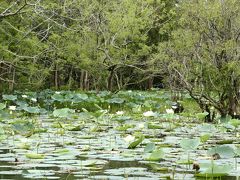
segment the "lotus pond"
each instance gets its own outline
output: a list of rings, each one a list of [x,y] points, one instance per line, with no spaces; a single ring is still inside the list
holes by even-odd
[[[186,109],[180,114],[174,114],[167,110],[171,107],[170,93],[165,91],[150,91],[146,92],[134,91],[122,91],[115,94],[106,91],[98,92],[93,91],[87,92],[79,92],[67,91],[55,92],[48,89],[39,93],[33,92],[18,92],[2,95],[0,106],[0,179],[111,179],[115,180],[120,179],[216,179],[236,180],[240,174],[240,158],[239,120],[231,119],[213,124],[206,124],[202,122],[207,113],[201,113],[195,104],[186,94],[183,98],[182,103]]]

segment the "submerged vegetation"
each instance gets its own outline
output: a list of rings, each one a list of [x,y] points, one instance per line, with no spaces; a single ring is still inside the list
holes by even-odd
[[[91,91],[85,92],[44,90],[38,93],[34,92],[19,92],[9,95],[3,95],[3,99],[0,104],[0,145],[0,173],[2,178],[11,178],[26,179],[42,178],[51,179],[67,178],[68,179],[81,178],[104,179],[140,178],[153,179],[204,179],[216,177],[226,178],[237,177],[239,173],[238,163],[239,159],[239,125],[238,120],[232,120],[221,123],[221,116],[217,117],[215,124],[204,124],[204,117],[208,113],[200,113],[199,107],[186,93],[181,101],[186,107],[182,113],[176,114],[169,110],[172,104],[170,93],[166,91],[121,91],[116,94],[106,91]]]

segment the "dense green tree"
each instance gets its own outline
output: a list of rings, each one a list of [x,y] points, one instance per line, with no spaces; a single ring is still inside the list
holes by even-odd
[[[9,90],[13,90],[15,85],[16,85],[17,81],[23,82],[24,87],[35,85],[37,87],[42,86],[41,81],[39,78],[45,74],[44,71],[40,71],[41,64],[38,64],[37,61],[41,55],[44,49],[44,45],[33,30],[39,26],[39,25],[34,26],[31,22],[33,22],[31,15],[33,12],[34,2],[30,3],[29,1],[5,1],[1,3],[0,18],[0,40],[0,58],[1,62],[0,67],[0,77],[2,82],[1,84],[4,89],[6,84]]]
[[[171,21],[175,18],[175,0],[139,0],[135,1],[131,0],[112,1],[108,0],[82,0],[68,1],[48,0],[44,1],[30,0],[16,1],[2,1],[0,12],[0,32],[1,70],[0,79],[3,89],[7,89],[12,90],[18,88],[34,89],[45,88],[62,88],[73,89],[77,88],[86,89],[106,89],[113,90],[131,87],[151,88],[154,75],[162,75],[158,70],[152,54],[158,51],[157,47],[159,43],[167,40],[175,22]]]
[[[160,45],[160,49],[158,58],[161,59],[161,65],[167,69],[168,71],[170,81],[174,87],[188,91],[192,98],[196,100],[204,111],[212,113],[213,108],[217,109],[223,117],[227,115],[235,116],[233,115],[240,113],[239,105],[240,95],[240,37],[240,1],[234,0],[221,1],[217,0],[205,1],[192,0],[190,1],[183,1],[179,7],[179,13],[181,13],[181,17],[178,22],[178,28],[172,33],[172,37],[169,42]],[[210,113],[207,120],[212,121],[213,117]]]

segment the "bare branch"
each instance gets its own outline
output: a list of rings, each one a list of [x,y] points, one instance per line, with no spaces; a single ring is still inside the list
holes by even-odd
[[[1,13],[0,14],[0,19],[3,18],[5,18],[11,16],[17,15],[19,13],[28,5],[27,0],[24,0],[24,4],[18,8],[18,9],[13,12],[10,12],[11,9],[16,5],[17,5],[18,1],[16,1],[16,2],[12,4],[6,9]]]

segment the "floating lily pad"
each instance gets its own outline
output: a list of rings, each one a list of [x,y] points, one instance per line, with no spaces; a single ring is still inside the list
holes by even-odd
[[[13,101],[17,99],[17,96],[15,95],[2,95],[2,96],[4,100],[8,100]]]
[[[33,107],[25,106],[27,107],[23,107],[23,111],[24,110],[29,113],[33,114],[37,114],[40,113],[40,109],[37,107]]]
[[[155,151],[155,144],[153,143],[149,143],[145,146],[144,151],[146,153],[148,153],[153,151],[154,149]]]
[[[124,99],[120,98],[111,98],[113,99],[108,99],[107,102],[111,104],[120,104],[124,103]]]
[[[119,116],[121,117],[117,117],[112,120],[114,120],[120,123],[122,123],[126,121],[131,119],[131,117],[127,116]]]
[[[162,159],[163,159],[165,154],[163,150],[159,149],[154,151],[153,151],[147,159],[146,157],[146,160],[153,161],[158,161]]]
[[[42,159],[46,156],[43,154],[29,153],[24,155],[26,156],[26,157],[30,159]]]
[[[61,109],[57,109],[53,111],[53,116],[55,117],[66,118],[70,116],[70,114],[74,113],[75,111],[72,109],[67,108],[63,108]]]

